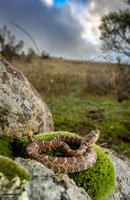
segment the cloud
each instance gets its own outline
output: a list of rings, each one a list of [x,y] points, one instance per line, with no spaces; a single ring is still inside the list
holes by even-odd
[[[101,16],[108,13],[111,10],[117,10],[120,8],[124,8],[125,4],[120,0],[107,1],[105,0],[68,0],[66,4],[64,4],[60,7],[56,7],[53,0],[11,0],[11,4],[9,0],[1,0],[0,13],[0,24],[7,24],[8,28],[10,29],[12,34],[16,35],[18,40],[24,40],[25,45],[25,49],[31,46],[34,48],[29,38],[20,30],[16,27],[10,24],[8,20],[12,20],[22,27],[31,34],[34,38],[40,50],[44,50],[48,52],[54,56],[60,56],[69,58],[86,59],[98,56],[101,52],[100,51],[100,39],[99,41],[100,33],[98,27],[101,21]]]
[[[42,3],[48,6],[52,6],[53,4],[53,0],[41,0],[41,2],[44,2]]]
[[[127,3],[126,5],[123,1],[117,0],[109,1],[109,2],[105,0],[90,0],[92,1],[86,0],[77,1],[79,0],[73,0],[70,4],[71,9],[71,14],[76,17],[77,21],[79,21],[80,25],[82,26],[82,30],[81,34],[82,38],[86,40],[87,42],[90,41],[91,43],[91,48],[94,49],[94,48],[96,49],[96,53],[94,53],[92,57],[102,54],[101,53],[100,49],[101,45],[100,36],[100,32],[99,28],[98,28],[101,23],[101,19],[104,15],[109,13],[111,11],[118,11],[119,9],[123,9],[127,8]],[[81,10],[81,12],[78,11]]]
[[[99,40],[100,34],[100,32],[98,28],[101,22],[101,16],[100,16],[96,13],[92,15],[91,13],[91,9],[92,10],[95,8],[96,4],[93,0],[90,4],[89,2],[84,9],[84,12],[80,12],[76,14],[74,14],[81,25],[83,29],[82,34],[81,33],[82,38],[92,42],[93,43],[97,43],[97,40]],[[71,4],[72,10],[75,5],[73,4]]]

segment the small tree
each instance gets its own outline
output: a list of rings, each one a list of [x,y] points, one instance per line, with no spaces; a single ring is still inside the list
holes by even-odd
[[[108,52],[114,52],[118,54],[119,55],[123,55],[130,57],[130,10],[128,9],[124,9],[126,10],[121,10],[118,12],[110,12],[109,14],[102,17],[102,23],[99,28],[101,31],[101,36],[100,38],[103,42],[102,48],[103,52],[107,53]],[[130,1],[128,0],[127,3],[130,4]]]
[[[36,54],[34,49],[30,47],[29,49],[28,47],[28,52],[26,56],[26,61],[29,62],[34,58],[35,58],[37,54]]]
[[[44,59],[48,59],[49,57],[49,53],[48,53],[43,50],[42,49],[41,58]]]
[[[10,61],[13,57],[18,56],[18,55],[20,51],[23,47],[24,46],[24,42],[23,41],[19,41],[17,44],[15,41],[15,36],[13,35],[11,35],[10,31],[6,29],[8,28],[4,25],[1,29],[0,27],[0,53],[8,59],[10,59]]]

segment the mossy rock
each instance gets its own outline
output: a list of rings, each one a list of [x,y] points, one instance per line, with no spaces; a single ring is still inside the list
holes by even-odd
[[[101,148],[96,145],[94,145],[95,150],[96,148],[97,154],[97,158],[98,156],[96,163],[90,168],[86,170],[82,171],[78,173],[69,174],[70,177],[73,178],[73,179],[77,185],[84,188],[91,197],[94,200],[104,200],[107,198],[114,192],[115,188],[115,172],[113,164],[109,157],[101,150]]]
[[[24,179],[28,181],[32,178],[31,177],[26,170],[25,170],[19,165],[15,163],[17,162],[15,162],[10,159],[6,157],[0,156],[0,172],[4,174],[4,175],[8,180],[12,180],[15,176],[17,176],[21,179],[19,180],[24,180]]]
[[[72,173],[68,175],[74,180],[77,185],[78,186],[83,187],[91,197],[94,200],[104,200],[108,197],[114,192],[115,188],[115,173],[112,161],[110,159],[101,149],[101,148],[96,145],[94,145],[95,150],[96,149],[98,157],[96,163],[90,168],[86,170],[82,171],[78,173]],[[25,137],[18,140],[17,140],[14,147],[13,148],[13,155],[18,156],[24,157],[25,149],[30,143],[27,137]],[[79,137],[79,135],[67,132],[63,132],[59,131],[60,132],[55,132],[43,134],[35,135],[34,138],[39,141],[45,140],[52,140],[55,136],[60,135],[67,135]]]
[[[78,173],[72,173],[68,175],[74,180],[77,185],[78,186],[83,187],[91,197],[94,200],[104,200],[108,197],[114,192],[115,188],[115,172],[113,164],[109,157],[101,150],[101,148],[96,145],[94,145],[95,150],[96,148],[98,158],[97,159],[96,163],[90,168],[86,170],[82,171]],[[43,134],[35,136],[34,137],[35,139],[40,141],[44,140],[50,140],[54,138],[55,136],[60,135],[67,135],[79,137],[77,134],[75,134],[67,132],[53,132],[51,133]],[[25,147],[29,144],[27,137],[26,137],[18,141],[17,145],[22,147],[20,152],[19,152],[21,156],[23,156],[25,151]]]

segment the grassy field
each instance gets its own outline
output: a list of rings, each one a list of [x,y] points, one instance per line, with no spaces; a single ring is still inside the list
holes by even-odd
[[[126,66],[116,65],[108,63],[96,63],[81,61],[66,60],[57,58],[41,59],[36,58],[29,61],[22,61],[16,60],[12,61],[13,65],[25,74],[25,75],[38,91],[51,110],[53,117],[55,128],[55,130],[71,131],[79,134],[85,137],[92,129],[101,129],[101,136],[98,142],[98,144],[105,147],[109,147],[119,152],[126,152],[130,147],[130,67]],[[125,153],[130,158],[130,153],[129,151]]]

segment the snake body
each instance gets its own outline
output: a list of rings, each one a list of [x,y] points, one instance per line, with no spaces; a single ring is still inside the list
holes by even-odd
[[[89,168],[96,162],[97,156],[96,150],[94,149],[93,144],[98,139],[100,135],[100,131],[99,130],[95,130],[95,131],[90,132],[86,138],[75,137],[71,136],[63,135],[56,136],[53,140],[49,141],[35,141],[34,139],[30,133],[28,134],[28,138],[31,143],[27,146],[26,151],[26,155],[30,158],[40,162],[46,166],[48,168],[53,169],[51,170],[55,172],[53,173],[69,173],[82,171]],[[57,149],[64,154],[65,154],[66,157],[57,157],[49,156],[45,154],[39,154],[41,153],[45,153],[45,152],[57,150]],[[69,146],[68,144],[77,145],[80,147],[76,150],[72,150]]]

